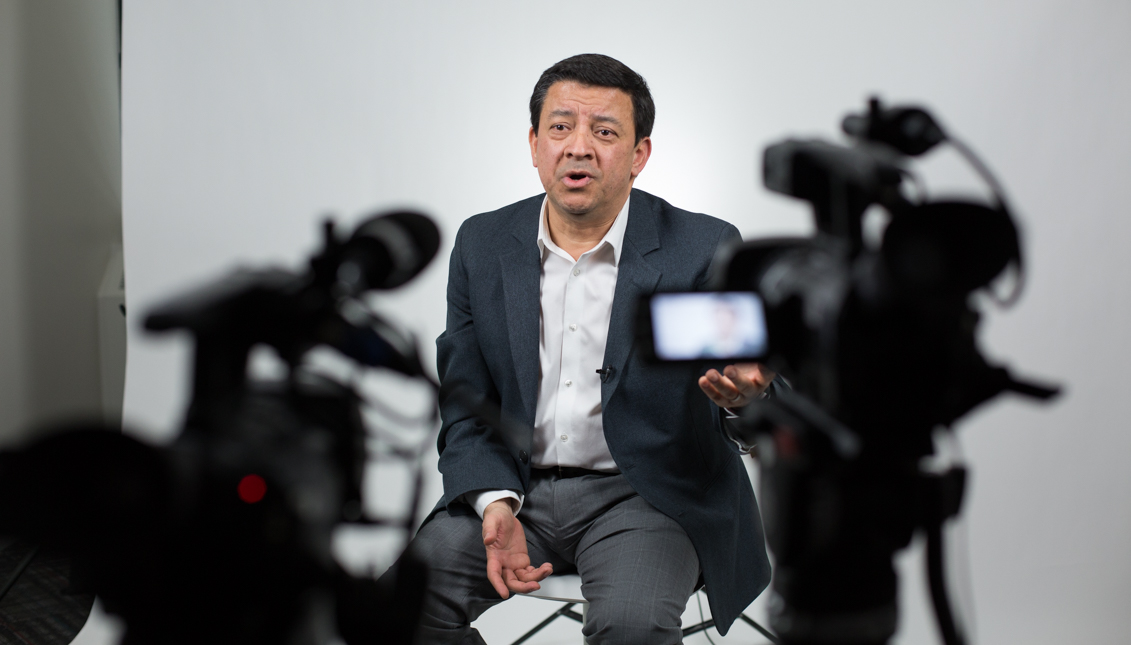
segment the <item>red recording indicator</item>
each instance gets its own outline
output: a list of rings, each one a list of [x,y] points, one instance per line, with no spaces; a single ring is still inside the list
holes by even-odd
[[[260,501],[264,498],[267,488],[265,481],[261,476],[254,474],[243,476],[238,486],[238,494],[240,499],[246,503],[252,504]]]

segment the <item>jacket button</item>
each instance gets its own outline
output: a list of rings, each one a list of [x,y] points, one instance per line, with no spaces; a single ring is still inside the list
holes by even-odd
[[[528,463],[529,459],[529,457],[528,453],[524,450],[519,452],[519,456],[522,463],[524,464]]]

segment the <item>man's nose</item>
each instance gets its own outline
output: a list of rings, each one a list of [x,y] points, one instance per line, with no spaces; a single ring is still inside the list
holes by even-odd
[[[594,154],[594,150],[591,139],[590,134],[583,129],[580,128],[573,131],[566,142],[565,151],[566,155],[571,158],[592,158]]]

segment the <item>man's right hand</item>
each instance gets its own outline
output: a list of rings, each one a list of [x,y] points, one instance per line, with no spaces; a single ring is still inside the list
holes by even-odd
[[[552,564],[544,563],[538,568],[531,566],[522,525],[514,515],[513,508],[508,500],[502,499],[489,504],[484,511],[482,535],[487,557],[487,574],[489,580],[502,599],[508,599],[510,592],[527,593],[541,588],[538,582],[552,574]]]

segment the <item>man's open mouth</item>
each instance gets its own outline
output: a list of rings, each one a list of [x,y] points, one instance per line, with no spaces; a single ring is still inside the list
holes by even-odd
[[[576,172],[569,172],[564,175],[563,182],[568,188],[580,188],[585,186],[592,181],[592,177],[589,173],[582,171],[578,171]]]

